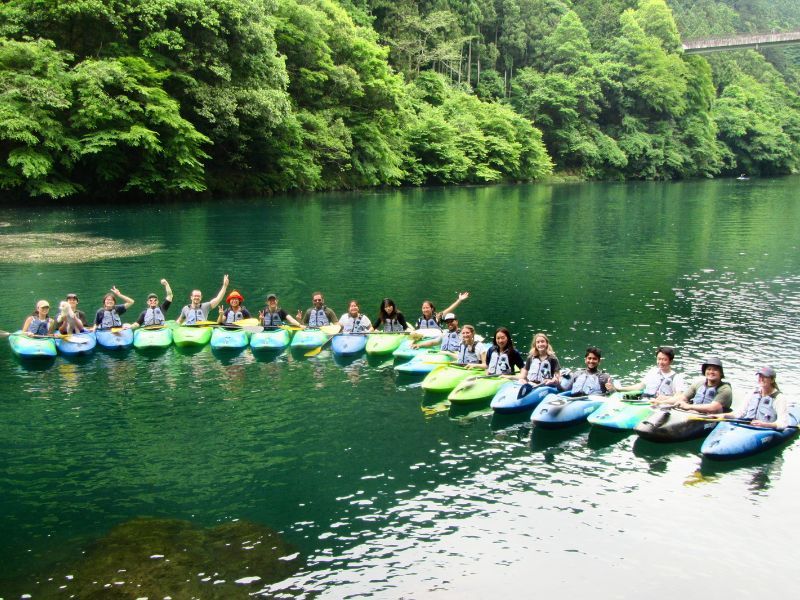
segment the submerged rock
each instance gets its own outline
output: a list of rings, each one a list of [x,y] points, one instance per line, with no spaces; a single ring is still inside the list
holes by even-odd
[[[217,599],[249,598],[265,586],[282,580],[294,574],[303,564],[297,549],[288,543],[275,531],[255,523],[244,521],[229,522],[210,529],[198,528],[188,521],[145,518],[137,518],[116,527],[86,550],[84,559],[66,569],[67,575],[52,577],[49,582],[58,582],[57,587],[32,590],[33,597],[72,597],[85,599],[188,598]]]
[[[147,255],[165,250],[162,246],[155,244],[132,243],[122,240],[69,233],[18,233],[0,235],[0,262],[10,264],[28,264],[33,263],[56,264],[75,264],[120,258]]]

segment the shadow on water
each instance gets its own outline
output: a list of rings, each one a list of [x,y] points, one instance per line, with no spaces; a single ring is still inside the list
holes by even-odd
[[[239,348],[211,348],[212,355],[224,365],[230,365],[232,360],[238,357],[243,353],[245,349],[243,346]]]
[[[21,359],[15,356],[15,360],[21,370],[28,372],[39,372],[51,368],[55,361],[56,357],[38,357],[34,359]]]
[[[533,410],[528,410],[517,413],[500,413],[494,412],[490,422],[491,429],[496,432],[511,429],[521,429],[523,426],[530,430],[530,418]]]
[[[479,400],[479,401],[462,404],[450,404],[448,415],[450,419],[455,420],[462,424],[472,424],[477,420],[491,415],[492,411],[489,406],[490,398]]]
[[[616,444],[627,438],[634,433],[630,430],[609,429],[592,426],[587,439],[587,445],[590,449],[597,450],[607,448]]]
[[[530,444],[533,451],[550,449],[585,433],[591,426],[585,422],[573,427],[554,429],[549,429],[533,426],[531,430]]]
[[[254,359],[258,362],[267,363],[275,362],[285,354],[285,348],[281,349],[274,349],[264,348],[255,350],[251,348]]]
[[[376,355],[370,354],[366,355],[368,365],[373,368],[382,368],[392,366],[394,365],[394,357],[390,354]]]
[[[342,367],[346,367],[351,365],[359,361],[364,361],[365,354],[363,351],[358,353],[344,355],[333,353],[333,360],[336,365]]]
[[[126,360],[132,352],[133,346],[110,348],[99,345],[96,346],[96,352],[115,360]]]
[[[195,355],[201,352],[208,347],[205,345],[199,345],[191,344],[193,345],[174,346],[176,353],[180,355],[189,356]]]

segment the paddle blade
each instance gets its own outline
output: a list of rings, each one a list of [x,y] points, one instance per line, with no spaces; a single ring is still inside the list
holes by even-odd
[[[312,357],[318,355],[322,350],[322,346],[319,346],[309,351],[304,354],[304,357]]]
[[[318,328],[327,335],[334,335],[340,332],[341,326],[337,324],[338,325],[325,325]]]
[[[247,318],[245,319],[241,319],[234,322],[234,324],[243,327],[247,327],[258,326],[259,322],[258,318]]]

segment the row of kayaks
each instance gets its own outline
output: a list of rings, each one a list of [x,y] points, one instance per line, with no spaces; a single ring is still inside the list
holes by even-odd
[[[289,347],[300,351],[318,348],[330,342],[332,351],[343,356],[355,355],[364,352],[376,355],[386,355],[396,352],[399,357],[409,357],[417,352],[410,347],[413,340],[403,333],[338,334],[335,327],[315,329],[276,328],[253,332],[241,327],[180,326],[172,320],[162,326],[138,328],[116,328],[76,334],[35,337],[28,336],[19,331],[10,335],[10,344],[13,352],[22,359],[55,357],[58,353],[66,355],[78,355],[91,353],[98,345],[107,349],[121,349],[133,347],[140,349],[159,349],[174,345],[180,347],[200,347],[208,345],[216,349],[244,349],[281,351]]]
[[[545,429],[567,428],[588,421],[592,426],[619,431],[632,431],[641,437],[656,442],[674,442],[706,437],[700,452],[712,458],[727,459],[747,456],[780,444],[797,432],[797,426],[800,421],[800,407],[791,407],[791,426],[782,431],[755,427],[744,423],[722,422],[703,419],[696,413],[675,408],[653,408],[649,402],[633,394],[618,392],[607,396],[595,395],[574,397],[553,387],[525,384],[499,376],[489,376],[482,370],[455,364],[452,356],[435,350],[411,347],[414,341],[408,335],[391,333],[342,334],[330,329],[305,329],[296,331],[284,328],[252,332],[239,328],[178,326],[175,322],[168,322],[165,326],[152,328],[99,330],[66,336],[35,338],[19,333],[10,335],[11,349],[22,358],[54,357],[58,353],[69,355],[89,354],[98,345],[112,350],[133,346],[140,349],[165,348],[173,344],[180,347],[199,347],[210,344],[212,348],[233,349],[249,347],[253,350],[282,351],[288,347],[300,351],[312,350],[329,344],[333,353],[342,356],[355,356],[363,352],[376,355],[391,355],[403,361],[393,367],[400,374],[423,377],[421,387],[428,392],[447,395],[449,402],[455,405],[489,401],[495,413],[509,414],[530,413],[533,425]]]
[[[633,393],[618,392],[608,395],[572,396],[570,392],[562,392],[554,387],[536,386],[497,376],[486,376],[484,372],[452,364],[435,364],[431,355],[415,357],[408,363],[394,367],[401,372],[415,372],[414,363],[419,361],[433,368],[422,381],[422,388],[429,392],[448,393],[447,399],[454,405],[490,400],[490,406],[496,413],[509,414],[529,413],[533,426],[545,429],[561,429],[587,422],[596,427],[610,430],[635,432],[639,437],[655,442],[678,442],[706,437],[701,448],[701,453],[710,458],[724,460],[746,457],[781,444],[796,434],[800,420],[800,406],[790,407],[790,426],[781,431],[753,426],[741,422],[721,421],[693,412],[670,407],[654,408],[649,401]]]

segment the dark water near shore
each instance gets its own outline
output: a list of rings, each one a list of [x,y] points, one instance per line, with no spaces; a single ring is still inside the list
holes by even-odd
[[[757,460],[719,466],[700,461],[699,442],[663,447],[585,428],[547,435],[519,420],[495,418],[484,404],[472,412],[456,411],[423,395],[416,381],[396,378],[390,361],[359,359],[342,365],[327,352],[312,358],[178,352],[174,347],[157,355],[97,353],[86,359],[26,366],[2,343],[0,347],[0,597],[38,596],[50,578],[70,588],[67,569],[91,543],[119,524],[139,516],[183,519],[207,528],[241,518],[276,529],[306,557],[306,568],[279,584],[245,589],[340,598],[357,596],[482,598],[553,591],[604,598],[670,594],[750,597],[761,592],[765,572],[771,589],[794,584],[795,551],[788,541],[799,523],[800,445],[791,445]],[[112,284],[138,301],[126,320],[133,320],[164,276],[176,292],[173,318],[194,286],[212,298],[226,272],[254,312],[272,290],[290,312],[309,305],[310,293],[320,289],[338,315],[354,297],[373,319],[382,297],[391,296],[410,319],[426,297],[442,309],[466,288],[473,295],[456,312],[487,337],[498,326],[509,326],[518,345],[526,349],[534,331],[547,331],[564,365],[578,367],[588,343],[603,348],[605,370],[630,382],[652,365],[654,348],[664,342],[678,347],[677,369],[694,374],[705,354],[720,354],[739,401],[755,383],[755,368],[773,364],[783,393],[799,397],[800,289],[798,177],[774,180],[520,186],[309,196],[195,205],[0,210],[0,328],[16,330],[40,297],[54,304],[70,290],[79,294],[83,310],[93,313]],[[85,257],[87,235],[122,256],[102,260]],[[31,251],[30,234],[47,234],[39,250]]]

